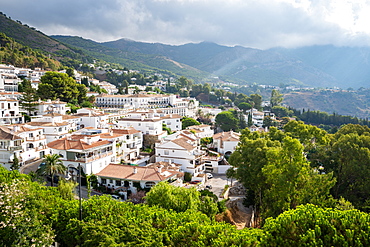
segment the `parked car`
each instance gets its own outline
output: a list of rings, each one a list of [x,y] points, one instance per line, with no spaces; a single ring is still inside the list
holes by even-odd
[[[201,183],[201,181],[195,180],[193,181],[188,182],[191,184],[196,184]]]
[[[121,200],[120,196],[116,195],[111,195],[113,199],[120,200]]]
[[[210,173],[206,173],[207,178],[209,179],[213,178],[213,175]]]
[[[46,165],[46,164],[47,163],[43,162],[39,164],[38,169],[39,169]]]
[[[205,188],[209,190],[210,189],[212,189],[212,185],[206,185]]]

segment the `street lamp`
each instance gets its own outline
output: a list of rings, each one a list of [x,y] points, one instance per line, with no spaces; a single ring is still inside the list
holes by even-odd
[[[78,163],[79,175],[79,220],[82,221],[82,205],[81,190],[81,167],[80,163]]]

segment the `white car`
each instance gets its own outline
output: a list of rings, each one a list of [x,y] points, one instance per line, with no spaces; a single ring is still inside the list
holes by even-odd
[[[209,179],[213,178],[213,175],[210,173],[206,173],[207,178]]]
[[[111,195],[113,199],[120,200],[121,199],[120,196],[116,195]]]

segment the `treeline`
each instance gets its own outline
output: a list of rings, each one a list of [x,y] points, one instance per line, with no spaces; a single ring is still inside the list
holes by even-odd
[[[333,114],[329,114],[325,112],[318,111],[304,110],[298,110],[291,107],[275,106],[271,108],[272,112],[276,114],[276,116],[280,118],[289,117],[294,117],[305,122],[305,123],[320,126],[326,130],[330,130],[334,127],[336,129],[341,126],[345,124],[358,124],[363,125],[370,126],[370,121],[367,119],[363,119],[355,117],[349,116],[345,116],[334,113]]]
[[[231,224],[224,222],[218,222],[200,211],[202,208],[192,207],[191,201],[183,202],[180,198],[182,193],[189,193],[182,200],[192,199],[192,191],[184,188],[182,192],[175,191],[172,197],[170,191],[162,191],[165,199],[159,202],[152,201],[148,204],[135,204],[128,202],[120,202],[105,196],[94,196],[89,199],[82,200],[82,220],[79,219],[79,201],[74,199],[71,188],[66,182],[62,182],[56,187],[48,187],[32,181],[30,176],[20,174],[16,171],[7,171],[0,166],[0,195],[1,201],[0,208],[2,212],[0,216],[0,246],[49,246],[57,241],[61,246],[194,246],[298,246],[306,245],[319,246],[366,246],[370,245],[368,226],[370,215],[356,210],[348,210],[344,211],[336,209],[322,208],[312,205],[299,206],[294,210],[287,211],[275,218],[269,218],[261,229],[248,229],[238,230]],[[163,207],[163,202],[172,200],[167,206]],[[180,206],[171,210],[171,204]],[[195,202],[194,206],[203,206]]]
[[[0,33],[0,63],[13,65],[19,67],[29,68],[33,69],[37,67],[47,70],[57,70],[61,68],[61,63],[57,61],[46,56],[40,52],[34,50],[26,46],[24,46],[18,43],[13,39],[8,37],[3,33]]]
[[[354,208],[370,213],[370,182],[367,178],[370,174],[370,128],[366,126],[348,124],[340,128],[336,134],[330,134],[317,127],[305,124],[300,121],[289,121],[282,130],[272,127],[268,133],[251,132],[247,129],[243,130],[238,147],[229,158],[229,162],[234,168],[227,170],[227,176],[238,179],[247,189],[246,204],[254,207],[260,225],[266,224],[268,217],[276,217],[283,212],[308,203],[323,207],[337,208],[347,210]]]

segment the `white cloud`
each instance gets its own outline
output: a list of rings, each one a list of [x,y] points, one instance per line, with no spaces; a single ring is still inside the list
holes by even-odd
[[[317,44],[352,45],[367,45],[370,35],[368,30],[370,5],[367,0],[340,1],[332,0],[186,0],[109,0],[101,1],[81,0],[77,1],[63,0],[40,0],[36,3],[26,0],[13,0],[2,3],[2,12],[12,17],[37,28],[47,34],[59,34],[80,36],[98,41],[105,41],[123,38],[151,42],[159,42],[169,44],[180,44],[191,42],[210,41],[226,45],[240,45],[249,47],[266,48],[277,46],[293,47]]]

